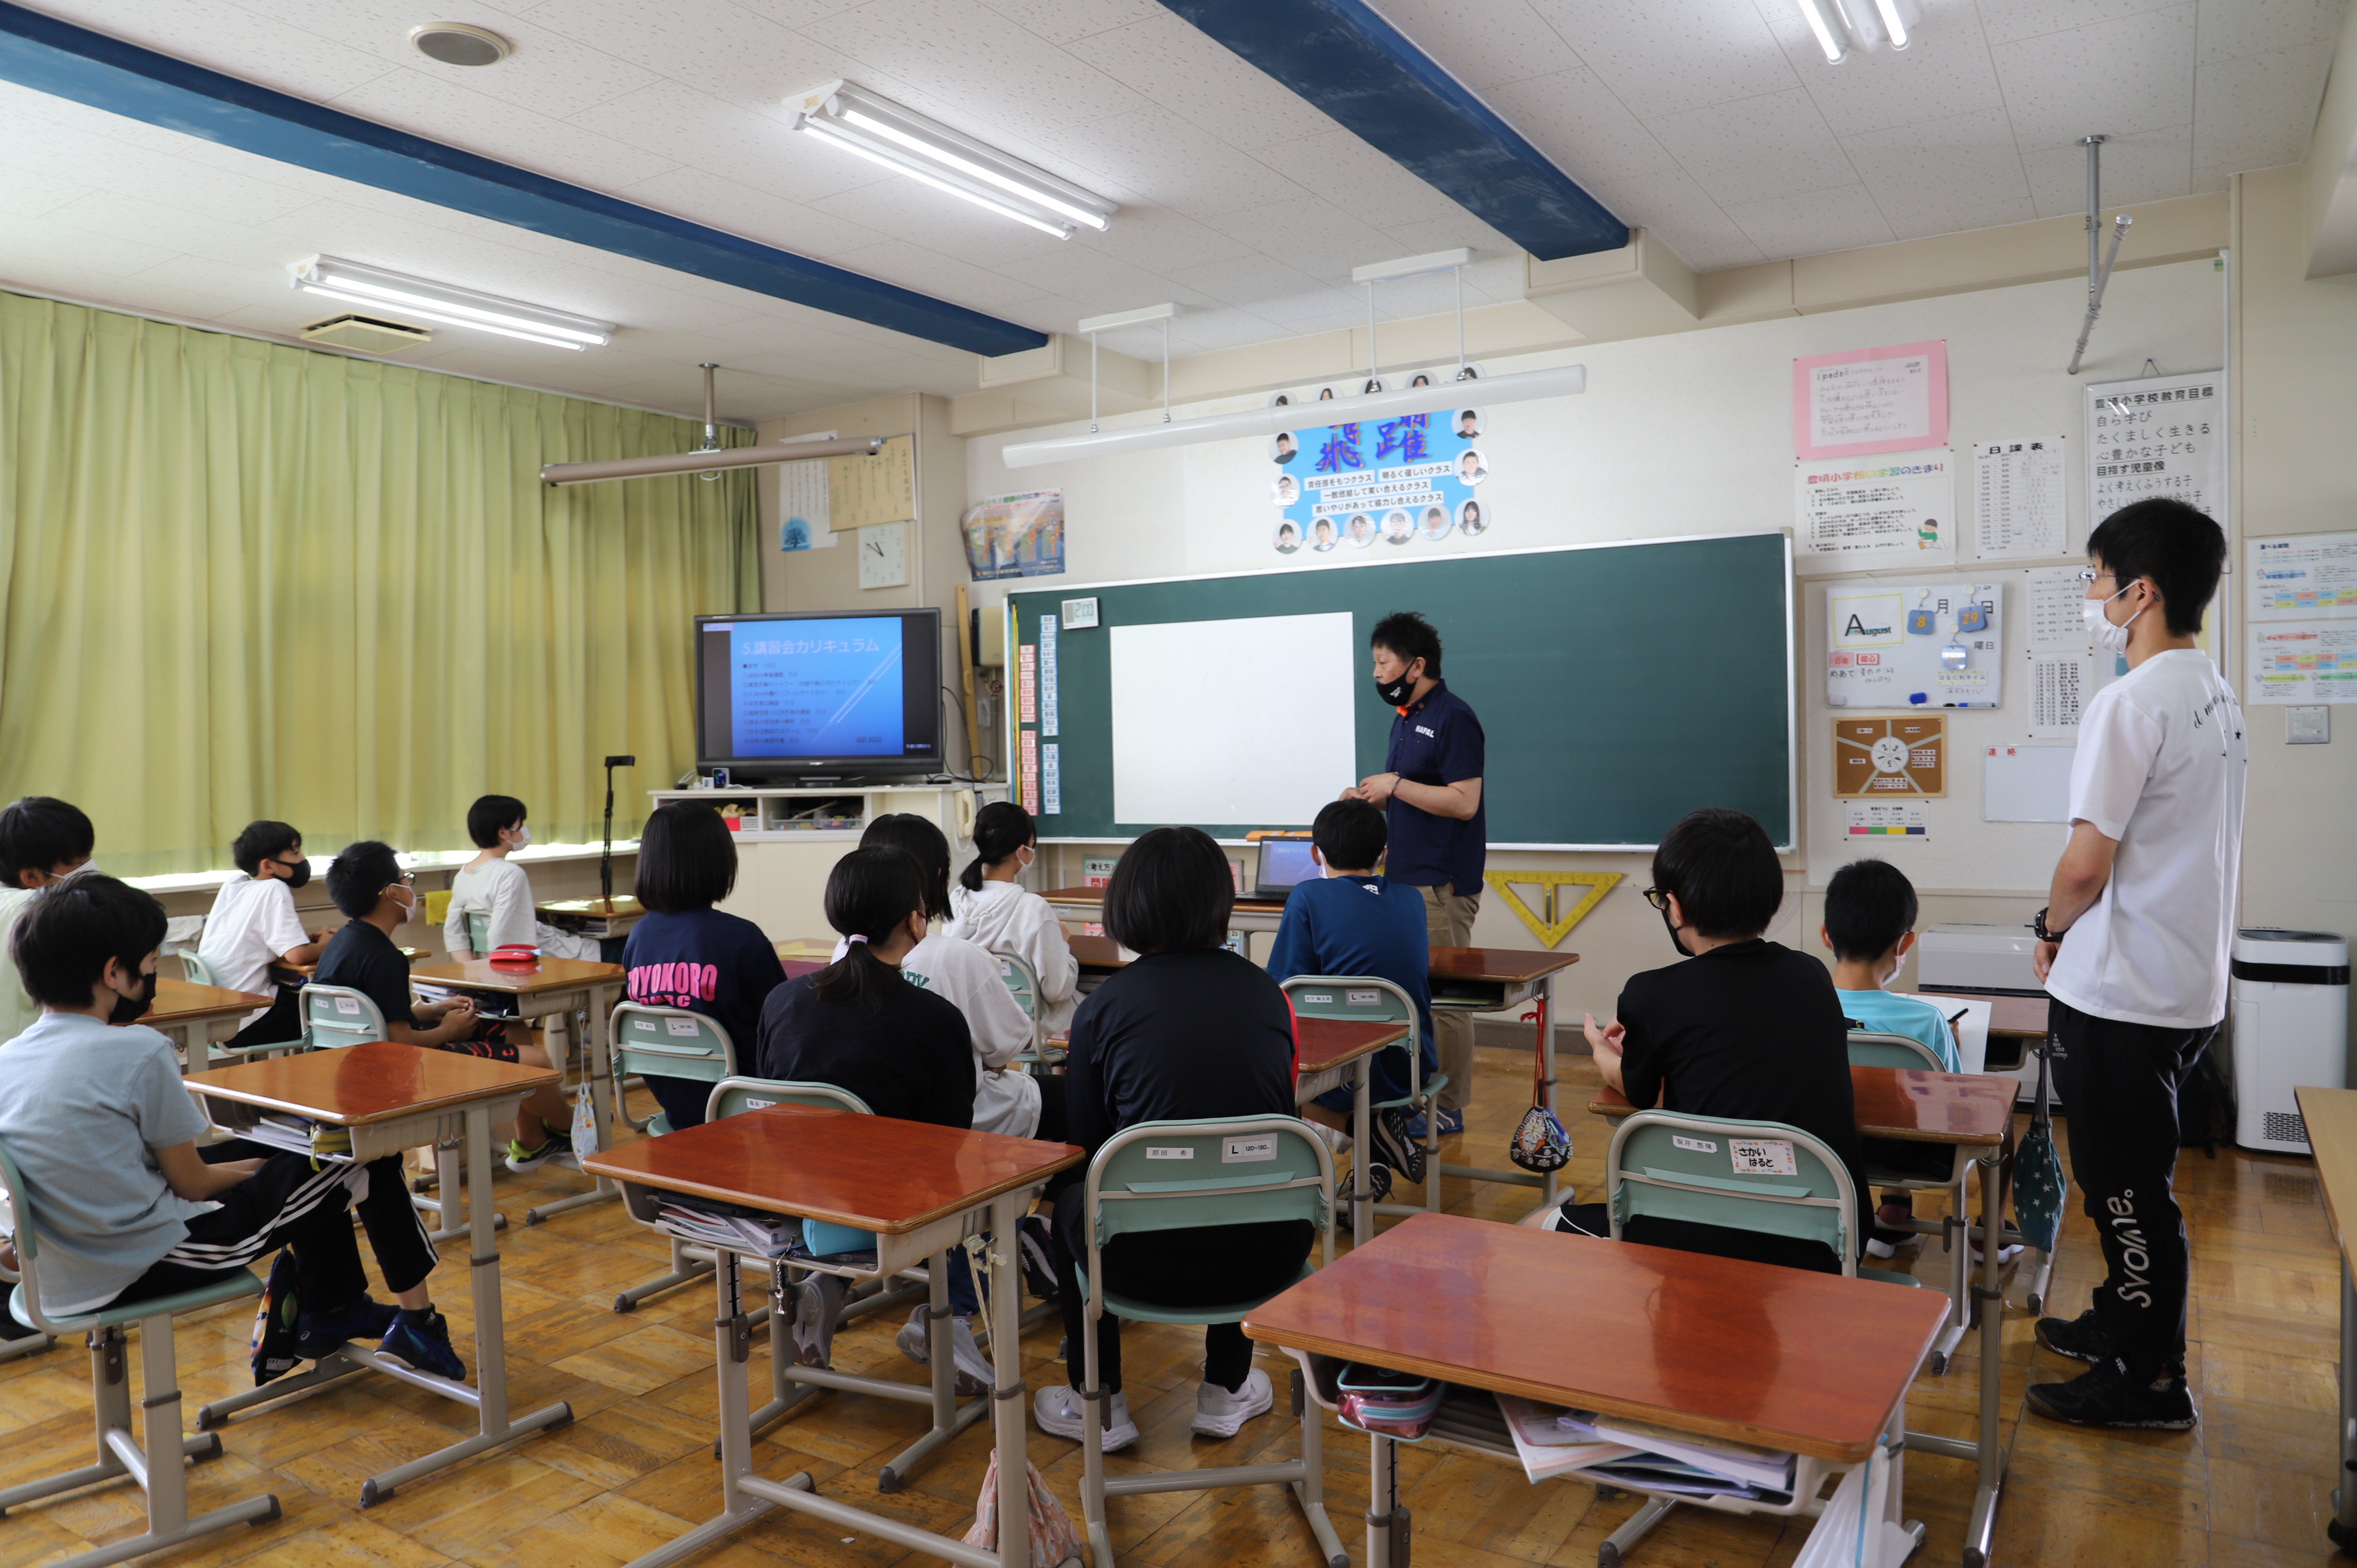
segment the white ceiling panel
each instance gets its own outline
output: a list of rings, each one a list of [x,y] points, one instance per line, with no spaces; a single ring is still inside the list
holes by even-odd
[[[409,48],[410,0],[38,0],[50,14],[253,81],[1043,330],[1169,298],[1189,306],[1171,335],[1178,352],[1359,326],[1366,306],[1350,269],[1398,255],[1470,245],[1468,305],[1519,298],[1522,258],[1504,237],[1153,0],[508,0],[447,12],[509,36],[516,55],[487,70],[439,66]],[[2230,173],[2302,156],[2346,0],[1927,0],[1913,48],[1824,65],[1792,0],[1379,0],[1383,15],[1625,221],[1647,226],[1699,271],[2080,210],[2085,133],[2104,132],[2107,206],[2214,189]],[[324,312],[285,286],[285,265],[321,250],[622,322],[614,349],[579,356],[444,332],[422,362],[692,410],[698,358],[748,360],[723,381],[724,407],[751,417],[887,390],[971,391],[972,357],[760,295],[382,192],[0,84],[0,280],[277,333]],[[842,75],[1119,201],[1112,231],[1056,242],[791,133],[788,97]],[[1385,319],[1446,309],[1454,289],[1438,278],[1379,290]],[[1125,353],[1158,355],[1158,330],[1108,336]]]

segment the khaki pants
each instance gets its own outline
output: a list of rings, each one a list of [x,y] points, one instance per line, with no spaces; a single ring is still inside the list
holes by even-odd
[[[1446,1109],[1461,1112],[1469,1107],[1473,1078],[1473,1016],[1464,1012],[1435,1010],[1434,1024],[1439,1069],[1449,1080],[1437,1098]],[[1430,946],[1469,947],[1480,902],[1480,894],[1458,894],[1447,886],[1419,887],[1425,902],[1428,940]]]

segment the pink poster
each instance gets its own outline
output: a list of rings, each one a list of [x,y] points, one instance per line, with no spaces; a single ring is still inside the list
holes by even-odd
[[[1800,357],[1793,360],[1793,435],[1796,457],[1816,459],[1915,450],[1946,446],[1949,427],[1945,341],[1935,340]]]

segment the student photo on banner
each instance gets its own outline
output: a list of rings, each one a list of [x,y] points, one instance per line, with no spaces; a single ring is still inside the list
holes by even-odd
[[[1354,513],[1350,518],[1345,528],[1345,532],[1350,543],[1355,547],[1363,548],[1370,544],[1375,536],[1375,529],[1370,517],[1364,513]]]
[[[1454,434],[1460,439],[1470,440],[1481,435],[1484,423],[1482,413],[1480,409],[1468,408],[1457,411],[1453,422]]]
[[[1482,454],[1475,449],[1467,449],[1458,459],[1456,476],[1460,483],[1469,486],[1478,485],[1488,478],[1488,469]]]
[[[1275,532],[1275,546],[1279,553],[1290,555],[1300,548],[1300,534],[1297,524],[1289,519],[1279,523]]]
[[[1321,553],[1331,551],[1338,542],[1332,519],[1321,517],[1316,520],[1312,532],[1312,547],[1315,552]]]
[[[1415,534],[1415,528],[1405,510],[1395,509],[1385,514],[1383,525],[1383,537],[1387,543],[1398,545],[1406,543]]]
[[[1299,486],[1297,480],[1290,474],[1279,476],[1273,488],[1274,499],[1279,507],[1289,507],[1299,499]]]
[[[1426,507],[1420,530],[1427,540],[1437,542],[1446,538],[1453,526],[1448,510],[1438,504]]]
[[[1480,536],[1488,526],[1482,503],[1469,499],[1458,507],[1457,529],[1463,537],[1471,538]]]
[[[1278,432],[1272,439],[1272,457],[1278,465],[1288,465],[1294,461],[1298,452],[1297,438],[1293,432]]]

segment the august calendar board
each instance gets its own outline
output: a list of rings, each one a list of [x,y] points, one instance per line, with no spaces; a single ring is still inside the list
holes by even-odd
[[[2003,687],[2002,631],[2004,596],[2001,583],[1918,584],[1854,583],[1827,587],[1828,646],[1825,677],[1826,704],[1835,708],[1984,708],[2000,705]]]

